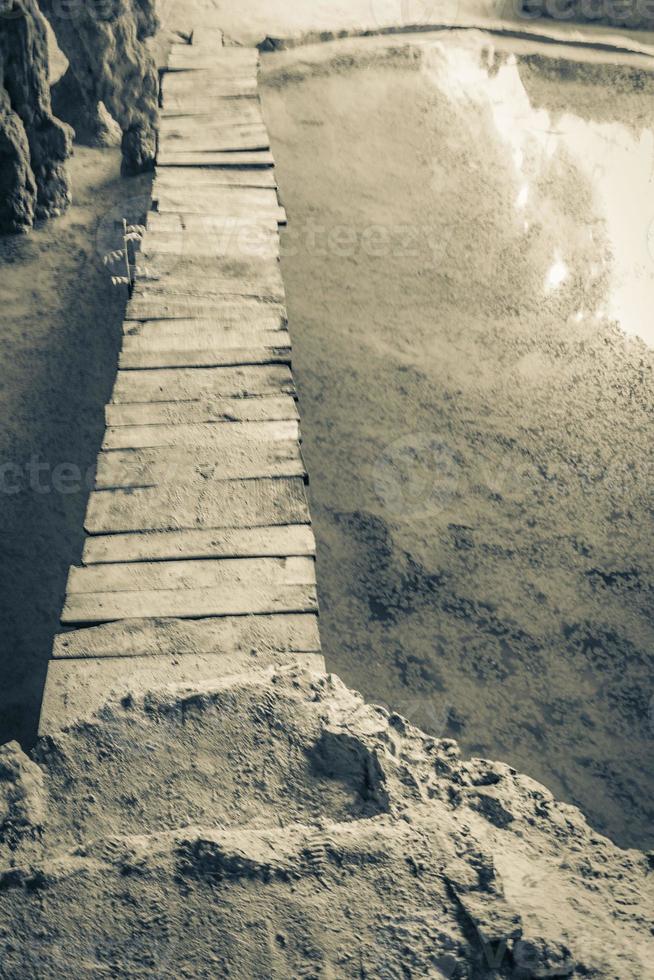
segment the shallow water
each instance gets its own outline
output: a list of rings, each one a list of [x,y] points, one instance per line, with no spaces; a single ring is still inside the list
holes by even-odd
[[[526,242],[533,225],[555,197],[546,183],[560,181],[562,167],[572,170],[580,184],[589,184],[594,215],[584,228],[576,228],[598,251],[584,274],[592,280],[608,275],[606,303],[597,299],[590,308],[582,306],[575,313],[576,320],[592,317],[605,322],[616,322],[627,334],[641,337],[650,347],[654,347],[654,322],[650,312],[654,291],[654,133],[650,126],[619,119],[592,119],[576,113],[573,101],[560,111],[532,103],[525,76],[539,64],[487,48],[483,56],[475,46],[463,47],[444,43],[425,47],[424,71],[435,88],[468,115],[476,110],[492,123],[491,141],[509,149],[513,164],[506,167],[505,180],[515,186],[515,217],[522,220]],[[575,259],[577,242],[566,237],[563,227],[558,241],[552,245],[551,262],[543,278],[542,291],[545,297],[568,282]]]
[[[641,339],[654,340],[646,302],[654,270],[649,244],[653,136],[649,121],[654,82],[639,69],[567,61],[558,49],[489,44],[482,34],[406,43],[334,45],[266,58],[264,101],[289,222],[283,261],[318,544],[323,639],[329,666],[368,696],[391,705],[434,733],[457,736],[466,752],[504,759],[582,807],[595,826],[620,842],[651,846],[654,724],[652,670],[654,643],[651,473],[654,354]]]

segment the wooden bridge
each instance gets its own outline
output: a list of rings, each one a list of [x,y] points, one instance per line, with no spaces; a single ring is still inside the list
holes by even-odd
[[[139,256],[134,289],[126,313],[118,374],[106,417],[107,426],[85,521],[87,536],[81,567],[71,567],[61,624],[67,629],[55,638],[41,714],[42,734],[92,713],[111,695],[119,697],[151,685],[197,684],[221,674],[290,662],[313,664],[323,670],[318,630],[314,540],[307,501],[284,291],[279,262],[279,226],[287,220],[278,199],[273,160],[257,89],[258,50],[225,46],[219,30],[197,28],[190,44],[174,44],[162,85],[163,106],[153,202]]]

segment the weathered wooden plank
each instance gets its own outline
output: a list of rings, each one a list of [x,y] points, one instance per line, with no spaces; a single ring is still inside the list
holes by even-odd
[[[99,490],[122,488],[158,486],[165,484],[203,485],[209,482],[262,478],[300,477],[306,480],[306,471],[297,439],[270,441],[241,439],[208,446],[182,446],[118,450],[101,452],[98,457],[95,488]]]
[[[218,29],[194,28],[191,44],[176,42],[171,45],[170,58],[196,57],[201,58],[205,57],[225,64],[248,63],[259,63],[259,52],[257,48],[245,46],[224,46],[216,41],[210,47],[206,41],[202,44],[200,38],[211,36],[210,30],[216,31]],[[206,33],[202,34],[203,29]]]
[[[69,572],[66,592],[69,597],[79,594],[99,593],[210,589],[229,586],[236,588],[263,584],[283,586],[296,585],[315,585],[315,562],[312,557],[290,557],[187,560],[164,562],[121,563],[79,567],[73,566]]]
[[[269,316],[262,314],[258,317],[241,321],[217,317],[213,319],[169,319],[138,321],[131,320],[124,323],[123,330],[126,337],[156,337],[187,335],[194,331],[201,332],[207,337],[220,333],[228,333],[234,336],[263,331],[284,332],[288,327],[280,313]]]
[[[127,307],[125,319],[139,321],[172,319],[185,320],[194,319],[205,320],[210,319],[227,322],[246,322],[248,317],[255,318],[265,307],[267,312],[280,312],[285,319],[286,313],[283,304],[258,300],[254,297],[237,297],[228,295],[209,302],[185,297],[179,297],[172,299],[161,297],[130,301]]]
[[[263,122],[251,121],[240,122],[236,121],[227,121],[208,123],[204,117],[179,117],[174,120],[167,120],[165,125],[161,126],[159,134],[159,145],[171,149],[188,149],[220,151],[234,147],[250,149],[266,149],[270,146],[267,130]]]
[[[177,269],[185,259],[192,272],[193,267],[200,269],[202,260],[212,259],[214,263],[223,258],[252,256],[277,260],[280,254],[280,241],[276,238],[278,225],[286,219],[282,208],[275,213],[269,213],[270,225],[252,223],[235,229],[227,223],[223,233],[182,233],[167,229],[156,230],[145,238],[137,262],[139,270],[162,266],[166,271]],[[204,267],[216,274],[216,265],[204,262]]]
[[[217,260],[234,254],[239,258],[239,250],[247,257],[248,253],[244,248],[279,243],[279,218],[276,209],[266,215],[262,213],[257,220],[241,221],[235,214],[222,216],[222,224],[217,224],[215,229],[195,230],[186,231],[172,226],[166,227],[165,222],[145,234],[137,265],[141,265],[144,258],[148,263],[155,255],[166,255],[166,262],[171,265],[175,259],[210,257]],[[163,218],[168,213],[178,216],[180,212],[176,210],[169,212],[161,212]],[[197,212],[190,211],[185,213],[189,217]],[[259,254],[254,250],[255,257]]]
[[[178,267],[175,261],[171,260],[167,269],[161,264],[158,271],[147,266],[140,270],[133,294],[133,299],[137,299],[167,295],[173,298],[188,296],[205,302],[214,297],[222,297],[226,295],[263,297],[283,305],[285,294],[280,265],[276,257],[253,259],[247,262],[241,258],[233,262],[217,259],[213,275],[196,275],[186,266]]]
[[[311,526],[298,524],[270,527],[232,529],[192,530],[103,535],[86,539],[82,560],[85,565],[119,562],[180,560],[185,559],[310,555],[315,555],[315,539]]]
[[[280,314],[286,318],[287,314],[285,304],[257,297],[235,296],[218,297],[212,305],[211,313],[199,317],[194,313],[182,313],[171,317],[170,314],[158,315],[135,316],[131,315],[133,309],[147,305],[144,300],[133,304],[128,304],[126,318],[131,320],[164,319],[198,319],[206,320],[211,319],[221,322],[240,322],[244,324],[248,321],[260,320],[261,314],[275,315]],[[173,300],[170,305],[179,306],[193,307],[193,299],[182,298]],[[165,307],[167,301],[162,296],[160,302]],[[207,305],[202,300],[198,305]]]
[[[181,190],[165,189],[159,192],[157,199],[157,210],[153,215],[161,216],[161,221],[150,220],[149,225],[151,229],[167,233],[190,234],[192,229],[188,222],[179,222],[180,218],[194,216],[198,222],[204,221],[204,225],[196,230],[196,234],[224,235],[225,230],[232,231],[239,227],[268,229],[271,234],[278,234],[280,215],[284,210],[278,203],[275,190],[267,188],[210,188],[207,184],[205,188]],[[247,201],[245,194],[231,193],[240,190],[269,195],[269,201]],[[198,206],[203,203],[205,210],[201,211]]]
[[[169,210],[150,212],[148,223],[148,234],[157,231],[167,234],[200,234],[223,235],[226,229],[260,227],[268,230],[269,235],[279,234],[274,222],[280,207],[275,189],[271,188],[239,187],[213,187],[206,185],[193,189],[164,189],[159,199],[170,203]],[[188,211],[186,202],[187,197],[194,203],[203,198],[205,205],[205,212]],[[175,211],[172,204],[179,199],[180,205]]]
[[[215,52],[220,57],[224,52],[220,50],[224,45],[224,35],[221,29],[213,26],[195,25],[191,32],[191,43],[194,48],[205,47]]]
[[[266,129],[261,100],[244,98],[239,100],[218,100],[216,107],[204,114],[180,114],[160,120],[159,140],[177,136],[193,140],[200,133],[225,135],[232,130],[253,129]]]
[[[200,320],[165,320],[161,321],[130,321],[124,327],[124,349],[164,349],[168,350],[229,349],[248,347],[290,346],[289,333],[282,327],[273,321],[263,329],[256,323],[253,329],[250,324],[237,324],[228,321],[223,324],[218,320],[212,323]]]
[[[160,350],[173,351],[193,351],[205,349],[220,350],[253,349],[257,348],[266,349],[291,346],[289,333],[281,330],[265,331],[261,330],[251,331],[222,329],[218,328],[213,330],[193,329],[185,334],[181,333],[171,334],[164,332],[158,336],[155,332],[144,336],[124,336],[123,353]]]
[[[166,71],[162,75],[163,91],[188,91],[201,89],[206,92],[218,83],[234,81],[244,82],[257,88],[257,63],[255,58],[242,59],[240,63],[234,59],[226,60],[222,58],[218,61],[196,53],[191,61],[190,59],[172,55]]]
[[[100,623],[123,619],[137,619],[151,617],[195,618],[209,616],[233,616],[258,614],[318,612],[318,604],[315,586],[305,585],[284,586],[261,584],[244,586],[218,586],[209,589],[187,590],[156,590],[150,591],[83,594],[67,597],[61,617],[61,624]]]
[[[119,366],[122,371],[166,368],[207,367],[278,364],[291,364],[292,353],[290,346],[272,347],[190,350],[128,350],[121,353],[119,359]]]
[[[193,401],[210,397],[224,397],[235,398],[266,395],[295,394],[295,388],[290,369],[284,365],[268,365],[264,366],[240,366],[227,368],[147,371],[138,372],[132,371],[118,373],[112,396],[112,403],[151,403],[177,401]]]
[[[177,296],[189,295],[196,299],[211,296],[220,296],[226,292],[233,293],[233,283],[244,280],[249,281],[260,280],[270,291],[274,286],[284,288],[277,256],[223,256],[214,260],[211,269],[196,269],[194,259],[187,257],[177,261],[148,263],[137,270],[134,295],[140,295],[146,292],[151,295],[161,295],[164,291]],[[262,329],[266,329],[273,317],[261,316]],[[280,307],[284,303],[278,300]]]
[[[241,276],[213,276],[202,283],[195,279],[188,280],[181,276],[173,277],[174,270],[170,270],[168,282],[154,278],[152,271],[149,278],[140,278],[134,290],[131,303],[139,302],[178,301],[189,299],[207,306],[212,305],[217,314],[226,299],[233,297],[251,297],[281,304],[285,301],[285,292],[280,271],[276,270],[267,276],[248,278]]]
[[[215,251],[211,255],[183,254],[156,250],[156,246],[151,247],[147,255],[139,255],[136,271],[137,281],[163,275],[185,276],[191,279],[209,278],[220,271],[220,265],[224,263],[243,263],[243,268],[247,269],[248,262],[254,268],[257,262],[278,261],[280,257],[280,241],[275,227],[275,233],[250,225],[251,230],[243,228],[234,233],[226,233],[222,241],[216,243]]]
[[[244,99],[216,99],[208,103],[189,100],[189,109],[186,111],[182,109],[163,111],[160,121],[160,132],[167,132],[181,121],[188,123],[194,119],[201,121],[210,127],[225,123],[256,123],[265,124],[262,105],[260,100],[255,98]]]
[[[243,272],[232,271],[227,267],[203,279],[186,275],[184,269],[175,269],[175,263],[172,259],[169,269],[156,272],[146,266],[140,273],[132,295],[132,302],[150,299],[169,299],[176,302],[185,297],[207,304],[217,300],[220,305],[226,297],[253,297],[282,305],[286,296],[280,269],[276,262],[273,258],[267,268],[261,261],[260,269],[252,268]]]
[[[252,527],[308,523],[310,519],[304,483],[301,478],[208,482],[204,487],[164,486],[143,489],[96,491],[90,495],[85,525],[88,534],[99,534],[154,530],[177,530],[197,528]]]
[[[175,191],[166,189],[163,196],[169,201],[177,197],[181,199],[189,195],[205,199],[206,211],[200,214],[186,213],[183,203],[177,212],[151,212],[148,216],[148,234],[155,230],[184,232],[223,233],[226,217],[234,216],[243,217],[250,225],[256,222],[263,216],[275,215],[279,207],[277,192],[271,188],[229,187],[212,188],[207,184],[195,190],[191,188],[179,188]],[[271,231],[274,232],[274,225],[270,221]]]
[[[139,267],[145,264],[150,267],[159,256],[167,271],[176,268],[180,261],[187,260],[187,272],[192,275],[200,258],[212,258],[213,264],[205,263],[205,267],[214,272],[219,272],[218,263],[256,261],[273,263],[279,261],[280,249],[278,207],[268,213],[267,221],[249,222],[233,226],[233,216],[221,216],[213,227],[185,231],[172,224],[167,225],[164,220],[169,217],[175,219],[179,217],[180,212],[176,210],[159,212],[163,221],[146,234],[143,247],[137,261]],[[202,217],[202,211],[185,211],[185,218]]]
[[[245,226],[267,226],[274,221],[274,230],[277,231],[277,226],[287,224],[287,215],[284,207],[278,206],[252,213],[251,218],[248,211],[234,207],[231,211],[225,206],[219,206],[207,199],[206,195],[189,192],[185,193],[159,193],[157,200],[157,213],[164,214],[172,212],[178,214],[205,214],[207,210],[217,212],[222,208],[221,220],[240,219]]]
[[[158,619],[132,620],[58,634],[54,639],[53,654],[54,659],[97,659],[121,657],[185,656],[194,655],[227,657],[231,654],[246,654],[256,660],[256,654],[267,652],[319,652],[321,648],[317,617],[313,614],[281,614],[275,615],[195,620]]]
[[[247,233],[256,234],[262,237],[279,235],[276,218],[277,206],[273,205],[267,214],[263,206],[258,210],[247,205],[234,208],[232,214],[226,210],[220,211],[218,206],[214,205],[214,216],[218,219],[219,231],[213,233],[216,238],[223,239],[226,233]],[[196,212],[188,211],[181,207],[175,211],[153,213],[150,217],[150,230],[145,234],[144,243],[153,234],[159,231],[160,237],[173,239],[177,236],[184,234],[184,228],[171,228],[166,226],[167,222],[176,220],[170,214],[181,216],[183,221],[185,217]],[[198,199],[203,195],[207,210],[204,214],[211,211],[211,195],[200,190],[194,199]],[[200,238],[207,229],[201,229],[195,234]],[[162,215],[159,226],[157,227],[158,215]],[[193,197],[191,192],[188,196]]]
[[[108,405],[105,410],[107,426],[114,427],[140,425],[155,425],[168,424],[173,425],[209,422],[233,422],[285,420],[299,420],[297,404],[291,396],[269,397],[208,399],[186,402],[172,402]]]
[[[200,88],[206,92],[210,92],[214,87],[227,83],[239,83],[255,90],[257,86],[257,66],[251,63],[224,65],[219,62],[214,64],[208,63],[203,64],[199,62],[195,64],[181,60],[177,63],[171,63],[163,74],[162,79],[164,92],[192,91]]]
[[[221,112],[212,112],[205,114],[179,114],[161,119],[159,133],[160,142],[175,139],[195,141],[199,135],[217,135],[224,137],[234,131],[254,130],[258,131],[265,128],[261,103],[251,99],[241,100],[241,107],[233,100],[222,100],[228,107]]]
[[[197,447],[238,446],[241,441],[253,440],[257,442],[273,442],[299,439],[299,424],[297,420],[288,419],[273,421],[214,422],[206,423],[170,425],[144,425],[111,427],[106,430],[102,447],[105,451],[117,449],[141,449],[159,447]]]
[[[207,74],[204,79],[185,73],[180,74],[169,74],[164,77],[162,85],[162,99],[165,106],[180,108],[195,103],[200,92],[203,100],[221,101],[230,99],[240,101],[249,97],[259,103],[259,95],[256,80],[250,77],[242,78],[214,76],[213,78]]]
[[[205,76],[214,79],[232,79],[236,78],[256,81],[258,73],[258,60],[252,57],[235,59],[216,58],[212,52],[197,50],[193,52],[171,52],[170,59],[163,76],[164,80],[176,81],[180,78],[193,78],[200,87]]]
[[[153,253],[140,261],[136,270],[136,281],[144,284],[166,280],[207,281],[215,277],[243,275],[247,278],[252,278],[258,274],[257,265],[273,264],[279,261],[279,253],[276,246],[271,240],[258,246],[253,241],[249,251],[237,251],[237,247],[215,255],[206,256]],[[225,305],[236,305],[253,301],[245,299],[226,300]],[[254,300],[262,305],[283,306],[283,302],[275,304],[268,301]]]
[[[186,136],[183,130],[170,130],[159,136],[159,156],[182,151],[189,153],[230,153],[236,151],[264,151],[269,149],[270,144],[266,126],[253,124],[225,126],[205,130],[199,125],[189,127]]]
[[[180,73],[200,73],[220,77],[233,77],[239,75],[256,78],[259,62],[259,53],[254,48],[235,55],[224,56],[227,49],[221,49],[220,53],[201,48],[175,45],[171,49],[166,71],[163,76]]]
[[[209,589],[230,586],[235,588],[261,585],[316,585],[315,562],[312,557],[272,557],[188,560],[163,562],[139,562],[107,564],[70,568],[66,591],[68,596],[93,593],[132,592]]]
[[[172,166],[232,168],[265,168],[274,166],[274,159],[272,153],[268,150],[239,150],[235,148],[233,152],[223,152],[171,151],[165,149],[159,153],[157,161],[158,165],[164,167]]]
[[[272,291],[279,296],[285,295],[280,266],[275,256],[267,259],[252,260],[248,263],[240,262],[231,264],[217,258],[213,275],[195,275],[192,266],[178,268],[174,259],[170,261],[168,269],[162,264],[159,270],[145,268],[140,271],[133,295],[137,296],[168,294],[175,296],[189,295],[199,299],[215,296],[221,296],[226,293],[238,295],[269,296]],[[277,299],[278,303],[282,304],[284,299]],[[261,288],[256,291],[257,283]]]
[[[200,38],[210,36],[209,30],[205,28],[206,34],[202,35],[203,28],[194,28],[192,39],[191,44],[176,42],[171,45],[170,55],[176,57],[183,57],[187,55],[191,57],[208,57],[228,64],[246,61],[256,63],[259,59],[259,52],[257,48],[248,46],[219,44],[216,42],[210,46],[201,43]]]
[[[186,91],[175,94],[169,92],[164,95],[163,110],[166,115],[192,114],[196,111],[203,114],[211,111],[214,106],[224,106],[230,103],[239,104],[244,101],[249,100],[256,104],[260,102],[257,88],[249,88],[244,91],[233,88],[211,93]]]
[[[244,651],[236,654],[204,655],[192,653],[187,655],[131,656],[116,658],[57,659],[50,661],[39,726],[39,734],[44,735],[58,731],[80,720],[91,719],[109,700],[118,701],[129,695],[133,697],[171,686],[194,689],[220,682],[220,679],[239,673],[292,668],[308,669],[323,673],[325,669],[324,658],[315,652],[280,652],[266,650],[257,655]],[[92,630],[81,630],[77,632],[88,634]]]
[[[222,91],[226,86],[237,86],[239,93],[246,91],[258,94],[257,79],[257,67],[253,65],[218,65],[214,67],[200,65],[196,68],[180,64],[162,75],[162,85],[164,102],[167,94],[187,94],[200,91],[206,96]]]
[[[254,235],[235,236],[233,241],[229,232],[221,238],[216,238],[216,247],[212,254],[202,255],[187,253],[177,254],[160,252],[156,254],[156,249],[139,261],[136,271],[137,281],[185,280],[209,282],[214,279],[235,278],[278,277],[281,273],[278,234],[267,229],[257,229]],[[172,234],[163,230],[166,235]]]
[[[217,272],[222,264],[250,263],[254,266],[262,262],[278,261],[280,252],[279,223],[278,207],[270,213],[270,220],[265,223],[258,221],[234,223],[232,219],[226,219],[222,214],[212,227],[207,221],[205,229],[189,227],[188,231],[178,228],[176,224],[180,217],[180,211],[158,211],[158,219],[145,237],[145,249],[139,256],[137,266],[143,266],[143,259],[149,267],[155,264],[155,259],[162,254],[159,247],[162,234],[166,238],[188,234],[195,236],[210,233],[213,240],[214,249],[211,254],[203,257],[212,259],[214,266],[206,264],[206,268]],[[197,269],[196,260],[202,256],[185,254],[177,249],[176,259],[185,260],[190,274]],[[181,265],[166,255],[162,260],[167,268],[177,268]],[[203,212],[186,211],[182,217],[190,219],[203,218]]]
[[[199,211],[201,196],[195,197],[190,196],[182,206],[182,195],[164,199],[164,210],[156,213],[161,216],[160,220],[152,220],[141,245],[140,256],[147,257],[150,253],[166,251],[181,256],[195,254],[219,257],[235,244],[279,242],[280,207],[275,204],[267,210],[263,208],[257,213],[252,209],[242,209],[239,215],[237,207],[216,215],[212,225],[205,221],[205,227],[181,227],[178,220],[200,218],[211,209],[211,204],[204,198],[205,211]]]
[[[210,235],[221,239],[243,229],[259,233],[262,239],[267,232],[268,238],[280,234],[277,225],[283,224],[286,212],[278,202],[276,192],[270,188],[248,187],[239,188],[225,187],[213,191],[208,188],[197,191],[162,191],[159,195],[157,204],[158,210],[152,213],[146,240],[156,231],[166,235],[174,234],[192,237]],[[260,192],[269,200],[247,200],[246,196],[233,193],[238,190]],[[204,203],[204,211],[199,209]]]
[[[214,168],[195,168],[191,171],[187,168],[170,167],[157,172],[153,186],[152,196],[156,200],[161,190],[175,191],[184,190],[195,193],[206,187],[209,191],[226,187],[277,188],[277,183],[274,171],[268,170],[225,170],[221,171]]]

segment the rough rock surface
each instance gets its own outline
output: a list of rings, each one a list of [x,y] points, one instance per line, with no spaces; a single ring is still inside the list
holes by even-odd
[[[83,128],[102,139],[106,138],[107,126],[98,107],[101,103],[121,128],[122,135],[123,166],[126,173],[142,172],[152,167],[156,151],[156,128],[158,113],[158,80],[156,67],[145,41],[155,33],[158,24],[153,0],[108,0],[102,3],[73,3],[74,15],[56,0],[43,0],[42,7],[52,26],[59,45],[69,61],[69,69],[55,88],[57,111],[73,124],[80,125],[80,113],[84,120]]]
[[[112,118],[102,102],[88,104],[85,95],[70,67],[52,87],[51,94],[53,111],[60,118],[64,118],[74,129],[77,143],[92,146],[112,146],[121,144],[122,134],[119,126]]]
[[[592,831],[576,809],[557,803],[546,789],[500,763],[460,760],[455,742],[427,737],[399,716],[367,705],[332,676],[272,667],[268,672],[235,674],[198,690],[164,690],[107,704],[97,716],[40,741],[31,761],[12,743],[0,752],[0,957],[5,978],[105,975],[139,977],[473,978],[570,976],[643,980],[654,960],[651,859],[638,851],[622,851]]]
[[[70,129],[52,116],[48,78],[48,57],[45,24],[34,0],[0,0],[0,232],[15,232],[29,230],[35,218],[44,218],[57,215],[70,203],[70,190],[64,162],[71,154],[72,142]]]
[[[522,0],[521,7],[525,14],[531,17],[549,16],[562,21],[570,20],[608,24],[620,27],[653,29],[654,25],[654,6],[647,0]]]

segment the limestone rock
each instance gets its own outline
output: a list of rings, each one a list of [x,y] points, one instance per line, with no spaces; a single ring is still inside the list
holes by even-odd
[[[98,106],[101,102],[122,130],[123,169],[128,173],[137,173],[151,168],[156,154],[156,129],[158,114],[158,76],[154,61],[145,42],[158,29],[154,0],[108,0],[102,3],[73,3],[71,11],[56,0],[43,0],[42,7],[52,26],[59,45],[69,61],[67,76],[57,88],[57,111],[74,124],[82,119],[82,129],[98,133]]]
[[[0,232],[17,232],[29,230],[33,224],[36,198],[36,182],[30,165],[29,146],[23,123],[11,107],[8,94],[4,88],[0,88]]]
[[[70,129],[52,116],[48,75],[48,58],[45,24],[34,0],[0,0],[0,232],[28,231],[35,219],[58,215],[70,202],[70,191],[64,163],[72,152],[72,134]]]
[[[455,742],[427,737],[399,716],[366,704],[336,678],[297,668],[233,674],[201,687],[159,690],[106,704],[97,715],[40,740],[30,764],[10,745],[1,774],[16,799],[27,799],[31,783],[47,801],[44,833],[0,843],[0,959],[6,977],[80,978],[93,973],[135,977],[390,978],[537,978],[570,976],[643,980],[654,957],[652,867],[643,853],[622,850],[592,832],[578,810],[557,803],[546,789],[504,765],[481,760],[461,761]],[[488,810],[477,802],[490,790],[495,804]]]
[[[52,87],[51,93],[53,110],[56,115],[71,125],[75,132],[76,141],[81,144],[100,147],[121,146],[122,134],[119,126],[112,118],[102,102],[87,104],[83,93],[73,72],[68,68],[64,74]]]
[[[4,846],[12,849],[27,835],[32,837],[42,830],[45,819],[46,809],[43,774],[40,768],[24,754],[17,743],[12,742],[0,747],[0,840]]]

